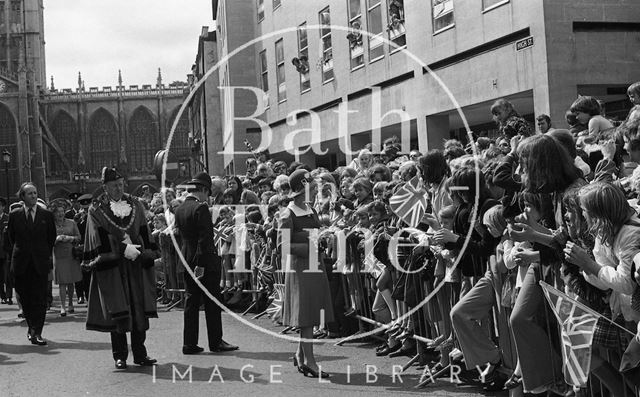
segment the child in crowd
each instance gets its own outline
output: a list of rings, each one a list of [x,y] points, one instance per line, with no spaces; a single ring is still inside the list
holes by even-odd
[[[374,186],[373,187],[373,194],[374,200],[386,201],[385,200],[387,186],[390,184],[387,182],[381,181],[383,182],[376,182]]]
[[[501,134],[508,139],[518,135],[522,137],[527,137],[533,135],[534,132],[528,122],[518,114],[511,103],[504,99],[498,99],[490,108],[495,123],[497,124]]]
[[[230,187],[223,192],[222,201],[223,199],[223,204],[229,206],[234,204],[234,199],[235,195],[233,190]]]
[[[363,207],[371,203],[373,199],[372,194],[372,186],[370,181],[366,178],[360,177],[355,180],[352,185],[353,192],[355,197],[354,206],[357,208]]]
[[[453,348],[454,344],[454,334],[450,316],[445,313],[451,313],[451,308],[456,304],[459,298],[461,275],[460,269],[455,264],[455,260],[456,252],[445,249],[441,246],[437,245],[431,245],[431,249],[435,254],[437,262],[435,273],[434,287],[438,285],[443,281],[445,283],[437,297],[441,312],[445,314],[439,324],[440,335],[434,339],[428,346],[440,352],[440,362],[431,368],[432,373],[436,373],[441,369],[450,364],[450,359],[449,354]],[[456,205],[449,205],[442,208],[438,213],[438,218],[440,221],[440,227],[449,230],[453,230],[454,217],[456,212]]]
[[[223,293],[229,291],[233,285],[233,273],[229,273],[232,268],[234,261],[234,254],[231,250],[231,247],[234,236],[234,220],[235,212],[228,206],[224,206],[220,208],[218,222],[216,223],[214,232],[216,241],[218,245],[218,253],[221,257],[222,261],[221,288]]]
[[[595,138],[602,132],[610,129],[614,127],[612,123],[601,115],[602,109],[597,99],[590,96],[581,96],[573,102],[570,108],[570,111],[575,114],[577,119],[580,124],[587,126],[588,135]]]
[[[640,82],[635,82],[628,87],[627,92],[629,99],[633,106],[623,124],[623,126],[629,123],[637,122],[640,118]]]
[[[362,280],[360,276],[361,267],[364,258],[363,254],[364,248],[360,243],[372,233],[369,230],[371,223],[369,219],[368,210],[367,206],[360,206],[355,212],[356,225],[350,233],[346,235],[347,247],[347,266],[345,266],[347,276],[347,280],[352,287],[350,288],[351,308],[345,312],[345,316],[348,317],[357,314],[357,306],[361,300]]]

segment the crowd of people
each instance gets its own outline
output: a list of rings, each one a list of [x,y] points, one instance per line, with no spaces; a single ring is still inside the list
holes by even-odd
[[[489,392],[522,386],[525,392],[571,395],[585,390],[565,382],[560,326],[545,300],[541,280],[600,315],[593,338],[591,366],[585,369],[616,397],[638,392],[640,357],[640,226],[638,196],[640,189],[640,82],[627,89],[633,107],[624,121],[607,120],[596,97],[580,96],[566,111],[567,128],[555,128],[546,114],[537,117],[538,132],[503,98],[489,109],[499,129],[496,137],[476,136],[468,144],[452,138],[439,149],[401,153],[398,138],[385,139],[380,153],[367,144],[348,165],[331,170],[295,162],[273,161],[263,152],[247,160],[247,174],[222,177],[200,173],[188,184],[135,198],[105,188],[112,205],[100,198],[80,197],[74,210],[51,202],[55,231],[53,266],[62,301],[61,316],[74,309],[65,299],[73,295],[72,284],[79,285],[78,299],[89,299],[88,328],[111,332],[117,369],[126,367],[126,340],[117,335],[131,331],[135,363],[153,365],[144,348],[144,331],[155,312],[156,296],[136,297],[127,285],[119,294],[130,294],[127,308],[114,293],[91,314],[91,303],[114,289],[112,269],[134,274],[141,290],[150,291],[150,279],[131,264],[138,263],[162,276],[159,301],[170,304],[186,299],[183,354],[196,354],[204,350],[197,345],[198,308],[204,302],[211,351],[238,349],[222,340],[219,309],[200,288],[200,284],[229,307],[281,299],[280,310],[268,311],[274,321],[300,333],[300,343],[291,360],[304,376],[328,377],[315,360],[311,338],[344,338],[374,330],[385,341],[376,348],[376,356],[414,356],[434,374],[443,372],[461,351],[465,367],[476,374]],[[412,201],[417,191],[428,205],[415,224],[395,203],[400,194]],[[4,247],[17,243],[10,213]],[[41,338],[41,323],[28,335],[33,344],[47,343]],[[2,300],[11,301],[10,278],[5,276]],[[104,184],[123,180],[116,170],[110,170]],[[184,256],[198,283],[186,271],[179,257]],[[127,270],[111,263],[124,257],[128,260]],[[26,198],[17,210],[28,211]],[[123,208],[115,204],[130,200]]]
[[[596,98],[581,96],[566,111],[567,128],[554,128],[546,115],[537,116],[538,132],[504,99],[496,101],[490,110],[500,132],[496,137],[475,137],[472,145],[452,139],[425,154],[414,151],[402,154],[397,138],[387,139],[378,154],[368,144],[351,163],[333,170],[271,160],[263,152],[248,160],[246,175],[212,177],[210,204],[217,250],[222,262],[220,286],[227,303],[236,304],[243,295],[258,300],[263,292],[277,297],[278,286],[284,286],[282,311],[270,312],[274,320],[299,332],[302,339],[347,337],[383,325],[385,342],[375,350],[377,355],[437,357],[429,369],[435,374],[450,365],[451,352],[461,351],[467,370],[483,369],[479,376],[487,390],[511,389],[522,385],[526,392],[580,393],[565,382],[558,322],[546,303],[539,281],[544,281],[602,315],[595,330],[591,368],[586,368],[616,396],[638,387],[631,374],[621,372],[637,366],[637,322],[640,317],[640,278],[635,261],[640,262],[640,226],[636,214],[640,178],[639,157],[640,84],[632,84],[627,91],[633,107],[625,121],[610,120],[602,115],[602,105]],[[423,190],[429,207],[417,226],[393,209],[393,197],[415,180]],[[161,235],[171,229],[173,208],[180,208],[180,194],[170,190],[166,206],[160,193],[149,202]],[[310,345],[301,343],[293,358],[294,365],[315,376],[329,376],[319,370]],[[169,285],[179,285],[176,260],[166,270]],[[498,335],[489,324],[498,321],[502,315],[507,328]],[[307,269],[321,270],[323,277],[315,279]],[[435,297],[422,306],[423,299],[437,288]],[[515,346],[508,359],[503,344]]]

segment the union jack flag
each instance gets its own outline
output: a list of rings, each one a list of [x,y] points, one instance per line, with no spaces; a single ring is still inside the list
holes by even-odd
[[[393,212],[411,227],[417,227],[425,213],[427,208],[427,204],[426,193],[418,176],[416,176],[408,182],[393,195],[389,201],[390,206]]]
[[[231,228],[226,225],[220,225],[219,227],[215,227],[213,228],[214,236],[214,242],[216,245],[220,245],[221,243],[229,241],[233,231],[233,228]]]
[[[591,348],[595,327],[600,315],[596,312],[571,298],[544,282],[539,281],[545,295],[561,327],[562,340],[563,372],[567,384],[580,387],[585,387],[588,379],[592,353]]]

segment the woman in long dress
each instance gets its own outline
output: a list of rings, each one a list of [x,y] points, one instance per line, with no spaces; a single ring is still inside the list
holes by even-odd
[[[279,238],[283,255],[283,269],[285,273],[285,295],[283,305],[283,324],[300,328],[300,339],[297,351],[293,358],[293,362],[300,372],[307,376],[327,378],[328,374],[320,370],[313,353],[313,327],[333,321],[333,313],[328,278],[320,260],[310,263],[311,254],[318,258],[317,239],[320,227],[320,222],[317,214],[307,202],[307,197],[313,198],[317,189],[307,170],[297,170],[290,175],[289,182],[292,192],[290,196],[293,200],[280,216],[279,227]],[[309,233],[313,230],[317,231],[315,237]]]
[[[54,279],[55,283],[59,285],[59,289],[61,304],[60,314],[63,318],[67,312],[74,313],[73,299],[74,284],[82,279],[82,273],[79,261],[74,258],[72,253],[73,245],[81,240],[79,230],[76,224],[73,220],[65,218],[65,210],[63,206],[57,204],[52,206],[56,228],[56,232],[57,236],[53,253]],[[69,305],[68,310],[66,305],[67,295],[69,300]]]

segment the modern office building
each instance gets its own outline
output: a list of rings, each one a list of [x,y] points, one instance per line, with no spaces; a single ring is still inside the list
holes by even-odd
[[[347,162],[355,152],[371,141],[376,151],[384,139],[393,136],[401,138],[403,150],[439,148],[444,138],[467,136],[462,114],[473,132],[479,134],[496,134],[489,107],[498,98],[507,98],[529,120],[542,113],[550,115],[554,126],[565,127],[564,114],[578,94],[596,96],[606,103],[607,116],[622,118],[631,107],[625,95],[629,83],[639,80],[640,3],[633,1],[604,0],[596,2],[584,0],[304,0],[215,0],[219,59],[233,55],[218,73],[223,90],[221,103],[224,161],[228,172],[243,173],[246,155],[243,143],[246,138],[254,148],[266,147],[273,157],[332,167]],[[235,54],[235,50],[252,39],[256,43]]]

